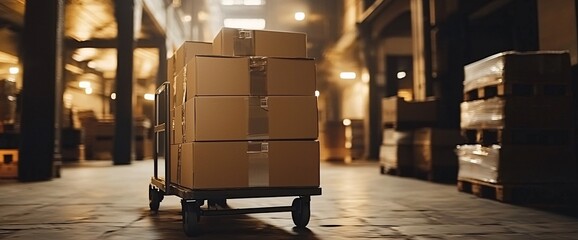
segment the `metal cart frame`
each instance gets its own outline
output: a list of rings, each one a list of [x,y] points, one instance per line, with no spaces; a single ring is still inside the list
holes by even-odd
[[[181,198],[183,228],[186,235],[191,236],[197,235],[200,231],[199,226],[200,216],[207,216],[278,212],[291,212],[292,220],[296,226],[302,228],[306,227],[309,222],[310,216],[310,197],[314,195],[321,195],[321,187],[270,187],[223,189],[199,190],[189,189],[170,183],[171,176],[170,165],[171,158],[170,153],[170,103],[171,87],[169,82],[164,82],[155,92],[155,96],[154,105],[155,109],[153,146],[154,170],[153,176],[149,185],[149,206],[152,211],[159,211],[160,204],[166,195],[175,195]],[[291,206],[280,206],[253,208],[231,209],[226,206],[226,199],[251,198],[276,197],[288,197],[290,196],[299,196],[292,201]],[[158,161],[160,145],[159,142],[159,137],[162,132],[165,133],[164,137],[165,163],[164,169],[165,179],[159,177],[159,165]],[[161,108],[159,96],[164,93],[165,97],[164,99],[165,107]],[[219,205],[225,208],[216,208],[202,207],[205,203],[206,200],[208,206]],[[165,119],[160,119],[162,115]],[[160,110],[164,110],[161,114]]]

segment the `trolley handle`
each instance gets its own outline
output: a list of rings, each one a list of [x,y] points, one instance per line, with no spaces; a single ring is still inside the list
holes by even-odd
[[[170,141],[171,137],[170,124],[170,101],[171,91],[170,84],[168,81],[163,83],[156,89],[155,94],[154,105],[155,109],[154,120],[154,133],[153,144],[154,148],[153,152],[154,164],[154,178],[158,180],[159,179],[158,172],[159,139],[160,132],[165,132],[164,148],[165,152],[165,183],[163,191],[167,194],[169,189],[168,184],[170,180],[170,168],[169,170],[170,162]],[[163,107],[160,106],[160,97],[164,92],[165,106]],[[162,115],[164,122],[160,123],[161,119]]]

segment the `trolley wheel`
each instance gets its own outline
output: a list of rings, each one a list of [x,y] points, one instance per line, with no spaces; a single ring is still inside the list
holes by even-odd
[[[188,202],[185,199],[181,200],[182,210],[182,215],[183,229],[186,235],[190,237],[198,235],[200,230],[199,225],[200,217],[201,213],[200,208],[196,201]]]
[[[164,199],[164,194],[161,190],[157,189],[151,185],[149,185],[149,206],[151,211],[158,211],[160,206],[160,202]]]
[[[291,212],[292,218],[293,221],[296,226],[302,228],[306,227],[309,222],[310,218],[310,198],[308,197],[301,197],[293,200],[291,208],[292,208]]]

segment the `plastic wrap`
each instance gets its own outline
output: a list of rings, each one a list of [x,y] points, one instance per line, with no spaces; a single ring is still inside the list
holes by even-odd
[[[462,178],[478,180],[493,183],[497,183],[498,179],[498,167],[500,156],[500,145],[494,145],[490,147],[484,147],[480,145],[461,145],[457,147],[456,151],[459,161],[459,165],[458,178]]]
[[[510,51],[496,54],[467,65],[464,68],[465,78],[463,83],[465,92],[478,88],[499,84],[510,80],[528,82],[541,81],[551,81],[566,82],[571,78],[570,73],[570,66],[569,53],[566,51],[549,51],[519,52]]]
[[[383,142],[381,142],[385,145],[411,145],[413,142],[413,131],[400,131],[393,129],[389,128],[385,128],[383,132]]]
[[[505,100],[502,98],[492,98],[485,100],[479,100],[467,102],[462,102],[460,106],[461,108],[461,128],[504,128],[504,118]]]

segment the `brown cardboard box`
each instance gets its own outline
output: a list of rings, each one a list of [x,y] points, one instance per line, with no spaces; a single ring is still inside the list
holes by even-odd
[[[183,129],[184,125],[183,120],[184,109],[184,105],[181,105],[176,107],[174,113],[175,113],[174,118],[174,125],[173,130],[174,128],[173,134],[174,144],[178,144],[183,143],[184,138],[183,133]]]
[[[180,180],[180,185],[192,189],[222,189],[256,187],[319,187],[319,145],[317,141],[282,141],[256,142],[238,141],[236,142],[195,142],[182,144]]]
[[[256,95],[260,96],[287,95],[313,96],[316,89],[316,72],[314,59],[304,58],[247,57],[203,56],[196,56],[196,71],[193,66],[187,66],[187,100],[195,96],[208,95]],[[196,75],[188,73],[196,72]]]
[[[16,149],[0,149],[0,178],[16,178],[18,175],[18,150]]]
[[[483,100],[478,100],[461,103],[461,127],[474,129],[479,128],[573,128],[572,104],[572,98],[567,96],[547,97],[533,97],[511,96],[509,97],[499,97]]]
[[[196,97],[186,102],[185,107],[185,142],[202,141],[225,141],[248,140],[261,140],[318,139],[318,125],[317,100],[315,96],[281,96],[259,97],[237,96],[221,96],[217,97]]]
[[[230,28],[222,28],[220,32],[215,36],[213,43],[213,55],[241,56],[259,56],[282,57],[307,57],[306,44],[307,42],[305,33],[287,32],[264,30],[250,30]]]
[[[572,145],[562,146],[513,145],[492,148],[475,145],[463,145],[458,148],[459,166],[459,178],[468,178],[495,183],[507,184],[562,183],[577,183],[576,163]]]
[[[189,61],[197,55],[204,54],[212,54],[212,44],[207,42],[185,41],[177,50],[174,55],[175,60],[174,64],[175,72],[177,73],[181,71]]]
[[[194,56],[201,54],[209,54],[212,52],[212,48],[211,43],[202,42],[186,41],[180,47],[175,53],[172,58],[173,63],[169,62],[168,67],[172,66],[174,70],[173,75],[171,79],[171,109],[175,107],[184,103],[185,99],[186,89],[186,85],[185,76],[187,76],[186,65],[191,65],[194,69]]]
[[[382,101],[382,122],[385,124],[393,124],[394,126],[403,125],[404,123],[419,124],[424,126],[434,124],[437,120],[437,101],[433,100],[425,101],[415,101],[407,102],[396,96],[394,97],[384,98]]]
[[[180,166],[179,162],[182,158],[181,159],[182,148],[182,144],[171,144],[170,147],[170,160],[169,164],[170,170],[170,182],[174,184],[180,184],[178,175],[180,170],[179,166]]]
[[[511,51],[496,54],[467,65],[464,68],[465,73],[464,88],[464,92],[474,89],[501,83],[519,82],[524,83],[537,83],[541,82],[552,83],[568,83],[572,80],[571,73],[571,63],[569,51],[547,51],[525,52],[515,52]]]
[[[381,166],[384,168],[385,172],[396,171],[400,175],[405,175],[413,173],[414,166],[413,149],[413,145],[381,145],[379,154]]]

